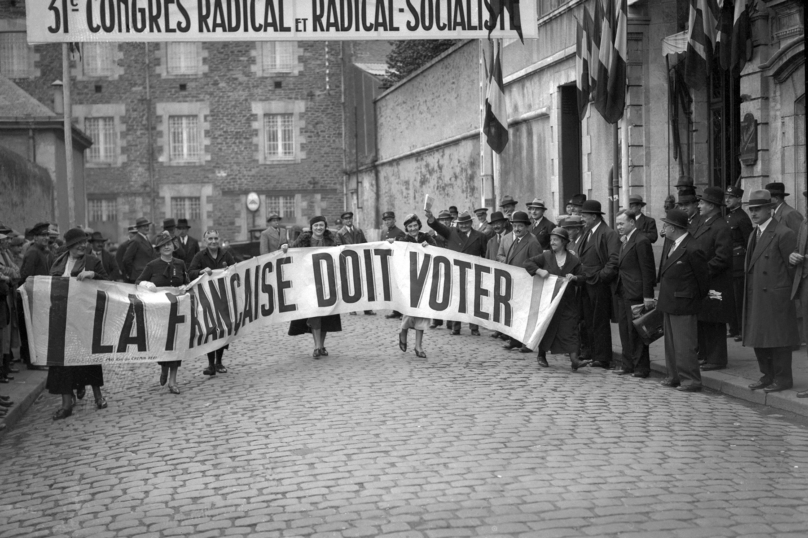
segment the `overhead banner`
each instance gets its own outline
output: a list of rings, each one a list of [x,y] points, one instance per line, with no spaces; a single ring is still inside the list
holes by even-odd
[[[511,25],[511,17],[498,0],[26,0],[28,43],[81,42],[122,42],[312,40],[373,40],[474,39],[487,38],[494,21],[495,4],[503,12],[492,31],[491,38],[517,38],[517,32]],[[522,30],[524,38],[538,38],[536,1],[515,2],[512,9],[520,11],[513,19],[524,21]]]
[[[41,365],[74,365],[181,360],[201,356],[274,323],[286,323],[298,319],[374,309],[393,309],[412,316],[470,322],[509,335],[536,349],[568,283],[564,279],[531,277],[524,269],[442,249],[407,243],[380,242],[337,247],[296,249],[264,255],[203,276],[183,288],[160,288],[152,290],[129,284],[39,276],[28,280],[21,288],[32,362]]]

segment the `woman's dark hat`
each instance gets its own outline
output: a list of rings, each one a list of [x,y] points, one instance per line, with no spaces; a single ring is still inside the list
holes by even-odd
[[[697,197],[699,199],[717,206],[724,206],[724,192],[720,188],[716,187],[706,187],[704,190],[702,195]]]
[[[507,221],[507,219],[503,214],[503,213],[499,211],[494,211],[490,216],[490,223],[492,223],[500,221]]]
[[[771,193],[768,189],[762,190],[756,190],[751,192],[750,197],[748,204],[748,208],[757,207],[771,206],[775,204],[774,203],[771,198]]]
[[[190,227],[186,218],[179,218],[177,222],[177,226],[176,224],[177,229],[190,229]]]
[[[173,241],[173,247],[176,251],[178,247],[177,242],[174,241],[174,237],[167,231],[162,231],[155,239],[155,248],[159,249],[166,244]]]
[[[684,211],[677,209],[672,209],[666,212],[666,217],[660,220],[666,223],[686,230],[688,227],[688,219],[687,215]]]
[[[322,216],[316,216],[312,218],[311,218],[309,222],[309,226],[312,227],[317,223],[321,222],[327,225],[327,220]]]
[[[83,229],[79,228],[73,228],[65,232],[64,236],[65,244],[65,248],[70,249],[75,245],[87,241],[87,234]]]
[[[458,216],[457,221],[458,224],[472,223],[472,218],[470,214],[466,211],[463,212],[463,213]]]
[[[408,214],[405,218],[405,219],[403,224],[405,228],[411,223],[418,223],[420,229],[422,226],[421,222],[417,215],[413,214]]]
[[[531,222],[527,213],[521,211],[517,211],[512,215],[511,220],[512,223],[516,223],[531,224]]]
[[[596,200],[588,200],[582,203],[581,213],[596,214],[602,215],[604,214],[601,209],[601,203]]]
[[[568,242],[570,241],[569,232],[565,229],[561,227],[556,227],[551,231],[549,235],[553,236],[554,235]]]

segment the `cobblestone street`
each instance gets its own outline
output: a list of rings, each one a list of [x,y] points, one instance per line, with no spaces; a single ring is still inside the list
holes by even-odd
[[[457,536],[795,536],[808,535],[808,429],[803,422],[711,392],[688,394],[660,387],[657,379],[638,379],[589,368],[572,374],[565,357],[550,356],[550,369],[539,371],[534,356],[505,351],[489,334],[453,337],[444,328],[426,332],[424,344],[429,360],[417,360],[411,349],[403,355],[397,347],[397,323],[382,317],[342,316],[344,331],[327,337],[328,357],[312,361],[310,337],[287,337],[285,325],[237,342],[224,354],[229,373],[206,379],[201,373],[207,360],[185,361],[179,372],[181,396],[159,386],[157,365],[105,367],[107,410],[95,410],[90,390],[66,421],[50,420],[59,398],[44,393],[18,426],[0,441],[0,537],[209,536],[398,536],[435,538]]]

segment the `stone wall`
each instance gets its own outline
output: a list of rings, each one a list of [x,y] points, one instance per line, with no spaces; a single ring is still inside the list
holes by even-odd
[[[29,161],[10,149],[0,146],[0,222],[21,233],[27,228],[38,222],[45,221],[53,221],[53,190],[51,177],[45,169]]]

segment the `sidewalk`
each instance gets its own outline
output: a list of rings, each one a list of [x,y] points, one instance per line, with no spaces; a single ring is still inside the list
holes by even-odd
[[[733,339],[728,339],[728,367],[723,370],[702,372],[702,381],[704,386],[712,390],[747,401],[787,411],[804,416],[808,416],[808,398],[800,399],[796,397],[796,393],[808,389],[808,358],[804,347],[792,354],[792,363],[794,388],[782,392],[767,394],[762,391],[753,391],[748,388],[749,383],[758,381],[761,375],[753,349],[744,347]],[[650,350],[651,370],[666,375],[663,338],[651,344]],[[616,356],[620,356],[621,348],[617,323],[612,325],[612,335],[613,349]]]
[[[13,363],[21,372],[11,374],[15,379],[7,384],[0,384],[0,394],[10,397],[14,405],[8,408],[8,412],[5,417],[0,418],[0,423],[5,424],[5,428],[0,433],[0,438],[21,420],[26,411],[30,408],[45,388],[47,376],[47,371],[39,370],[29,370],[19,362]]]

